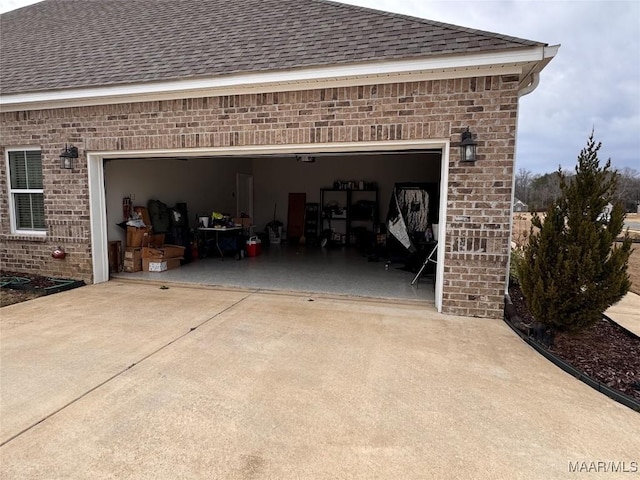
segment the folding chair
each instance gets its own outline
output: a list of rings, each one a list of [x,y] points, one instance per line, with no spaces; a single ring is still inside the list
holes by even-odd
[[[438,264],[435,256],[437,251],[437,241],[428,255],[425,259],[420,269],[410,284],[412,285],[416,284],[426,268],[429,263]],[[435,275],[434,277],[434,288],[435,286]]]

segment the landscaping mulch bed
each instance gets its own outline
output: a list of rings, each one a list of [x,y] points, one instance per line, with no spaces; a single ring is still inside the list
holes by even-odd
[[[19,272],[0,270],[0,307],[2,307],[29,300],[45,295],[56,293],[78,287],[84,285],[84,282],[71,279],[64,279]]]
[[[0,288],[0,307],[3,307],[30,300],[44,295],[44,292],[33,292],[17,290],[5,288]]]
[[[554,333],[551,345],[546,347],[548,351],[593,379],[640,402],[640,339],[627,331],[616,323],[603,317],[601,321],[597,322],[594,326],[576,334],[561,332]],[[512,285],[509,289],[509,295],[517,313],[524,323],[530,324],[536,321],[528,310],[522,293],[518,285]]]

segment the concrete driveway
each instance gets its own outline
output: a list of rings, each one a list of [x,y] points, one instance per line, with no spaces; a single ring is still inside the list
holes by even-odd
[[[571,473],[571,469],[598,468],[602,478],[608,477],[601,462],[631,471],[640,468],[640,415],[600,394],[556,368],[528,347],[500,321],[438,315],[430,305],[329,297],[176,287],[164,291],[153,285],[111,281],[0,309],[1,321],[0,470],[3,479],[172,479],[443,478],[448,479],[593,478],[593,473]]]

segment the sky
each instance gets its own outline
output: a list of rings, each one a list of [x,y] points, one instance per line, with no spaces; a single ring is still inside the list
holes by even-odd
[[[575,167],[578,156],[593,129],[596,140],[603,143],[599,155],[602,164],[610,157],[614,168],[621,169],[628,167],[640,172],[640,0],[456,0],[440,1],[418,0],[340,0],[346,3],[414,16],[561,46],[557,55],[543,71],[538,89],[520,99],[516,162],[516,170],[525,169],[537,174],[552,172],[561,167],[570,171]],[[38,0],[0,0],[0,14],[33,2]]]

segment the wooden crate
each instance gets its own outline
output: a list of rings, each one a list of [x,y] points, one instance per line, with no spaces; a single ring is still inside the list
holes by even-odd
[[[124,271],[128,273],[132,273],[142,271],[142,248],[130,247],[126,247],[124,255]]]
[[[109,273],[118,273],[122,271],[123,267],[123,260],[122,241],[108,241],[108,251]]]

